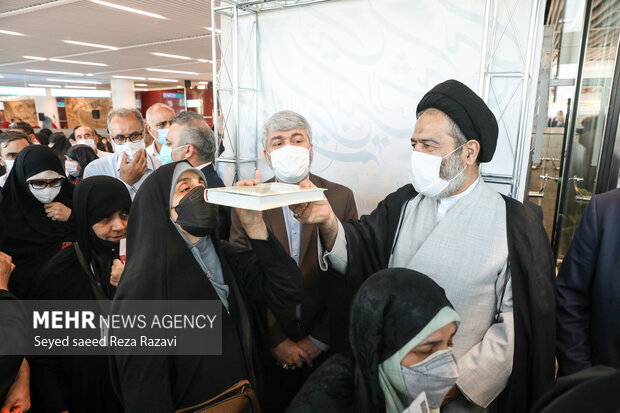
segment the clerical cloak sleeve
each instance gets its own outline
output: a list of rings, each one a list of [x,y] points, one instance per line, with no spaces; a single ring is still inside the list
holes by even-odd
[[[403,209],[406,203],[417,195],[412,185],[408,184],[387,196],[371,214],[362,216],[359,220],[351,220],[342,224],[346,233],[347,249],[347,268],[346,275],[355,290],[370,276],[379,270],[387,268]]]

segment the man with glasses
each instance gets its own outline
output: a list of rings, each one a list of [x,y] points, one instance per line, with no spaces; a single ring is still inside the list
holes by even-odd
[[[132,200],[140,186],[149,174],[161,165],[160,161],[147,154],[145,150],[145,124],[141,114],[137,109],[120,108],[109,112],[107,122],[108,132],[114,148],[114,156],[105,157],[91,162],[84,171],[84,178],[99,175],[111,176],[121,180],[128,187]]]
[[[146,147],[146,152],[155,159],[160,159],[160,152],[161,148],[166,142],[166,137],[172,121],[175,116],[175,111],[169,106],[163,103],[155,103],[148,108],[146,112],[146,129],[147,133],[145,136],[147,148]]]
[[[86,145],[92,148],[96,155],[100,158],[111,155],[111,153],[98,149],[97,145],[99,141],[99,137],[92,127],[85,125],[81,125],[74,129],[75,144],[79,144]]]
[[[0,165],[4,166],[6,173],[0,177],[0,188],[3,187],[13,166],[15,159],[20,151],[31,144],[29,137],[24,133],[17,131],[11,131],[0,134]]]

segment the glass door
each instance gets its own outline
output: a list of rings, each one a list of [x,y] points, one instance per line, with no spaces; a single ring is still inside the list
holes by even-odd
[[[538,112],[532,137],[534,143],[530,166],[528,200],[537,204],[543,209],[544,225],[552,242],[554,253],[559,265],[562,260],[585,210],[596,188],[600,191],[601,185],[597,186],[597,176],[603,163],[602,173],[609,175],[609,162],[613,156],[613,142],[605,142],[612,133],[605,128],[611,97],[620,92],[612,90],[614,85],[617,89],[619,82],[613,83],[620,33],[620,0],[553,0],[548,4],[538,94]]]
[[[620,34],[620,0],[594,0],[587,3],[586,10],[586,28],[578,72],[576,102],[575,109],[571,115],[569,122],[560,193],[553,237],[554,251],[558,261],[562,260],[591,198],[596,188],[598,171],[601,161],[605,123],[611,95],[614,72]]]

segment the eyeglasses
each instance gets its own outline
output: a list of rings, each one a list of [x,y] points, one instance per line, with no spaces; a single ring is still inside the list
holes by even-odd
[[[117,135],[111,138],[114,142],[115,143],[120,145],[125,143],[128,139],[131,142],[137,142],[143,139],[143,129],[142,131],[133,133],[128,136],[121,135]]]
[[[41,190],[47,188],[45,187],[55,188],[60,187],[63,183],[65,180],[65,178],[59,178],[49,181],[29,181],[28,183],[33,189],[37,190]]]

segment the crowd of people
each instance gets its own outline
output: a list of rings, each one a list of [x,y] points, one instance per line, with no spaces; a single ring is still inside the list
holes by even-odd
[[[104,300],[122,314],[131,300],[215,300],[222,308],[222,351],[220,355],[0,356],[0,403],[10,411],[64,413],[209,411],[210,401],[234,390],[248,399],[246,410],[219,407],[226,412],[404,412],[423,397],[430,412],[510,412],[619,411],[620,365],[620,328],[614,316],[620,308],[619,254],[620,239],[614,229],[620,216],[620,190],[594,196],[556,280],[555,262],[537,207],[499,194],[480,177],[480,164],[492,160],[498,140],[498,121],[482,99],[461,82],[449,80],[433,87],[417,105],[408,169],[411,182],[388,195],[370,214],[359,217],[352,190],[310,172],[313,156],[312,126],[301,114],[286,110],[273,114],[264,123],[262,137],[264,155],[275,176],[270,181],[327,189],[323,200],[257,212],[206,203],[204,190],[225,186],[214,166],[218,142],[202,115],[157,103],[146,110],[146,120],[135,108],[117,108],[108,113],[106,138],[89,125],[78,125],[70,137],[17,122],[0,135],[0,163],[7,171],[0,179],[0,300]],[[0,314],[0,328],[9,333],[23,322],[18,315]],[[259,175],[236,183],[239,187],[262,183]],[[119,245],[126,238],[127,261],[120,260]]]

